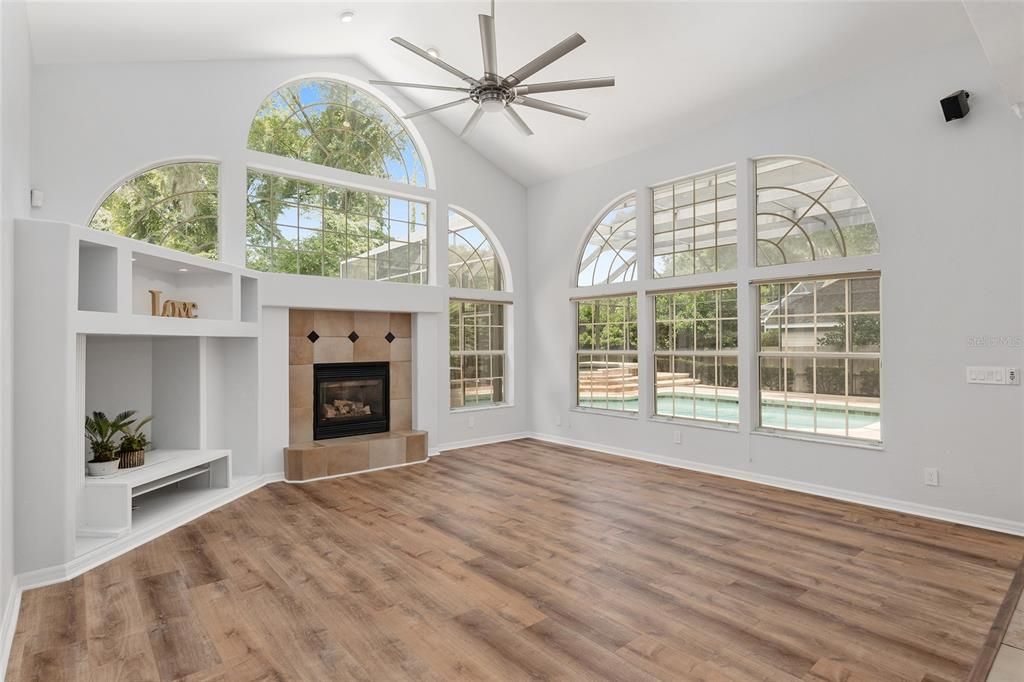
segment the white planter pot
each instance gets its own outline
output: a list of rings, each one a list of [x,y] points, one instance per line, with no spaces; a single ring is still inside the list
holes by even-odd
[[[117,473],[120,461],[116,459],[115,460],[106,462],[87,462],[88,476],[103,476]]]

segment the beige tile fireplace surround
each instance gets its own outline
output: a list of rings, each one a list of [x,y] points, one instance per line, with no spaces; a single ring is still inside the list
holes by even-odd
[[[426,459],[426,433],[412,431],[412,321],[409,313],[365,312],[291,309],[289,315],[289,445],[284,451],[286,480],[298,481],[350,473]],[[388,362],[390,373],[390,431],[386,433],[313,441],[313,368],[315,363]]]

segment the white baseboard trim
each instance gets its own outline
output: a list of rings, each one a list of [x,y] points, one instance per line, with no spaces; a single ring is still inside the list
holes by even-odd
[[[20,606],[22,591],[19,582],[19,578],[16,574],[12,579],[11,586],[4,605],[0,627],[0,677],[5,676],[15,633]]]
[[[432,457],[436,456],[448,451],[514,440],[530,437],[534,434],[527,432],[519,432],[515,433],[505,434],[490,436],[486,436],[478,438],[441,444],[434,447],[433,451],[428,454]]]
[[[648,454],[586,441],[575,440],[548,434],[534,432],[524,436],[551,443],[591,450],[605,454],[639,460],[741,480],[793,491],[800,492],[922,517],[1020,536],[1024,536],[1024,523],[1015,521],[926,505],[836,488],[696,462]]]

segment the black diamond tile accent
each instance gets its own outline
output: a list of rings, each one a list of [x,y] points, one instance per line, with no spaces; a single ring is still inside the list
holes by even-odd
[[[391,332],[389,331],[385,337],[385,338],[389,344],[393,342],[397,337]]]
[[[315,343],[320,337],[320,336],[315,330],[310,332],[307,336],[307,338],[311,343]]]
[[[354,343],[359,339],[359,335],[354,331],[348,335],[349,340],[353,343]]]

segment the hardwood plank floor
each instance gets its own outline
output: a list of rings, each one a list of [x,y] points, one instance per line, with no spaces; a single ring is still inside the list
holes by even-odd
[[[913,680],[934,682],[964,680],[974,665],[1024,552],[1024,539],[531,440],[459,450],[416,466],[300,485],[274,483],[66,583],[24,593],[7,680],[450,680],[454,679],[775,680]]]

